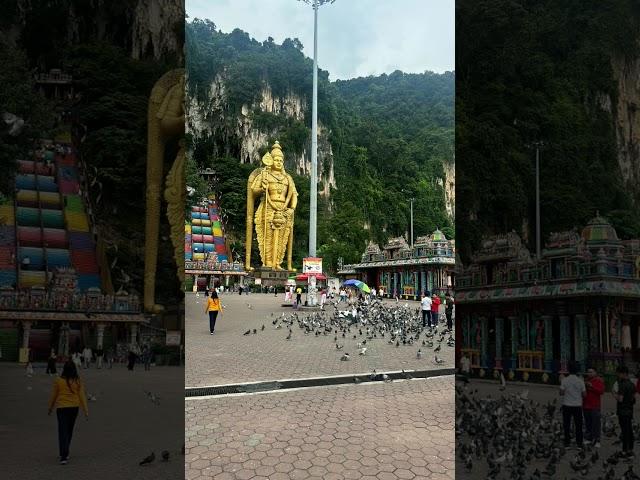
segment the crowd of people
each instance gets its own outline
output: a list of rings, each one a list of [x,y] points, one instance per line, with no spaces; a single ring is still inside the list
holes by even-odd
[[[591,444],[596,448],[600,448],[602,419],[601,408],[602,397],[605,393],[605,383],[594,368],[589,368],[584,378],[578,376],[577,364],[571,362],[568,367],[568,375],[561,380],[560,393],[562,397],[562,410],[564,441],[565,447],[570,447],[572,439],[572,423],[576,446],[581,449],[587,444]],[[634,383],[630,378],[628,366],[620,365],[617,369],[617,380],[614,384],[611,392],[616,401],[616,414],[618,418],[620,429],[620,439],[622,447],[621,458],[633,458],[634,439],[633,420],[636,395],[640,393],[640,378]]]

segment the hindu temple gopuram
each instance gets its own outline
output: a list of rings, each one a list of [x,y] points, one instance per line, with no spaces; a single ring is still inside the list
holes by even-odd
[[[504,370],[505,377],[521,380],[553,381],[560,373],[566,372],[569,361],[576,361],[582,371],[593,365],[610,380],[621,361],[632,367],[638,363],[640,351],[640,240],[620,240],[615,230],[607,220],[598,215],[588,223],[581,232],[573,231],[551,234],[542,251],[539,262],[525,247],[517,234],[511,233],[485,239],[469,265],[457,265],[456,289],[457,354],[466,353],[470,358],[475,374],[493,376]]]
[[[382,289],[385,297],[393,297],[397,294],[399,298],[414,300],[419,300],[422,293],[426,291],[443,294],[452,289],[454,284],[455,242],[448,238],[437,228],[431,235],[417,237],[412,248],[403,237],[390,238],[382,250],[376,243],[370,242],[362,256],[360,263],[344,265],[338,270],[338,275],[344,279],[355,278],[367,283],[371,288]]]

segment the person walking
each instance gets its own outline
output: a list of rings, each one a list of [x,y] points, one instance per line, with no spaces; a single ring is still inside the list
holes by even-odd
[[[104,350],[102,346],[98,346],[95,353],[96,353],[96,365],[98,369],[102,369],[103,360],[104,354]]]
[[[571,424],[573,419],[575,430],[576,445],[581,449],[583,448],[583,427],[582,423],[583,413],[582,411],[583,399],[586,395],[586,388],[584,380],[577,376],[577,366],[574,362],[570,362],[568,367],[569,375],[562,380],[560,388],[560,395],[563,397],[562,402],[562,410],[564,434],[564,446],[569,448],[571,441]]]
[[[432,300],[430,296],[429,297],[429,292],[425,292],[422,297],[421,303],[422,315],[422,320],[423,328],[426,328],[427,326],[431,327],[431,310]]]
[[[112,369],[115,353],[113,347],[111,347],[107,350],[106,359],[108,369]]]
[[[634,445],[633,418],[636,392],[636,388],[629,378],[629,368],[621,364],[617,370],[618,382],[618,388],[616,393],[617,407],[617,414],[621,430],[622,453],[622,457],[631,460],[634,456]]]
[[[223,309],[217,293],[214,290],[211,294],[211,297],[207,298],[207,302],[205,308],[205,313],[208,313],[209,317],[209,321],[210,335],[214,335],[215,326],[218,315],[222,315],[222,311]]]
[[[81,362],[82,362],[80,353],[77,351],[75,351],[72,355],[72,360],[78,370],[81,368]]]
[[[84,368],[87,369],[91,366],[90,365],[92,358],[92,351],[90,347],[86,346],[83,351],[83,354]]]
[[[129,371],[133,371],[134,369],[137,358],[137,355],[135,349],[135,347],[132,343],[129,347],[128,358],[128,363],[127,367]]]
[[[145,371],[150,371],[151,361],[151,351],[149,345],[145,344],[143,347],[142,355],[144,366]]]
[[[447,329],[450,331],[454,330],[453,329],[453,310],[454,300],[453,298],[449,293],[446,298],[445,312],[447,323]]]
[[[56,356],[55,351],[52,349],[49,357],[47,361],[47,367],[46,371],[47,375],[54,374],[54,375],[57,373],[56,368]]]
[[[50,416],[55,407],[57,417],[60,464],[65,465],[68,463],[70,446],[75,423],[80,407],[82,409],[86,419],[88,420],[89,415],[84,385],[78,374],[75,362],[68,361],[64,364],[61,376],[55,379],[48,406],[48,413]]]
[[[432,320],[432,324],[437,327],[439,323],[439,310],[441,303],[440,297],[435,293],[433,293],[432,300],[431,312]]]
[[[321,295],[320,306],[321,310],[323,310],[327,299],[327,292],[325,288],[324,287],[321,291]]]
[[[585,424],[586,436],[586,443],[593,444],[595,448],[600,448],[601,432],[601,398],[605,390],[604,381],[597,374],[594,368],[587,369],[587,379],[585,382],[586,394],[583,400],[583,412]]]
[[[296,290],[296,309],[301,303],[302,288],[298,287]]]

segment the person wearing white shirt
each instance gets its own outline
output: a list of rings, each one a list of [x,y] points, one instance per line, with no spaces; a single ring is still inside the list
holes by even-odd
[[[422,317],[423,329],[427,326],[431,327],[431,310],[432,300],[428,292],[424,292],[422,298],[421,303],[422,313]]]
[[[583,399],[586,395],[586,387],[583,379],[577,376],[577,366],[574,362],[570,362],[568,368],[570,374],[561,381],[560,392],[562,396],[562,409],[565,447],[569,447],[571,440],[571,423],[573,418],[575,430],[576,443],[579,448],[583,448],[583,410],[582,412]]]

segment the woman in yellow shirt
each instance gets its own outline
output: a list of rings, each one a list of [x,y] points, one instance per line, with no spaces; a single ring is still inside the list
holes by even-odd
[[[210,335],[214,334],[215,325],[218,314],[222,315],[222,311],[223,309],[219,298],[215,289],[211,291],[211,296],[207,298],[207,302],[205,308],[205,313],[209,314]]]
[[[69,360],[64,364],[61,376],[54,381],[52,393],[49,401],[48,412],[50,416],[54,408],[56,408],[58,427],[60,462],[63,465],[68,463],[69,450],[74,426],[80,406],[88,420],[88,407],[83,383],[79,377],[76,366],[73,362]]]

